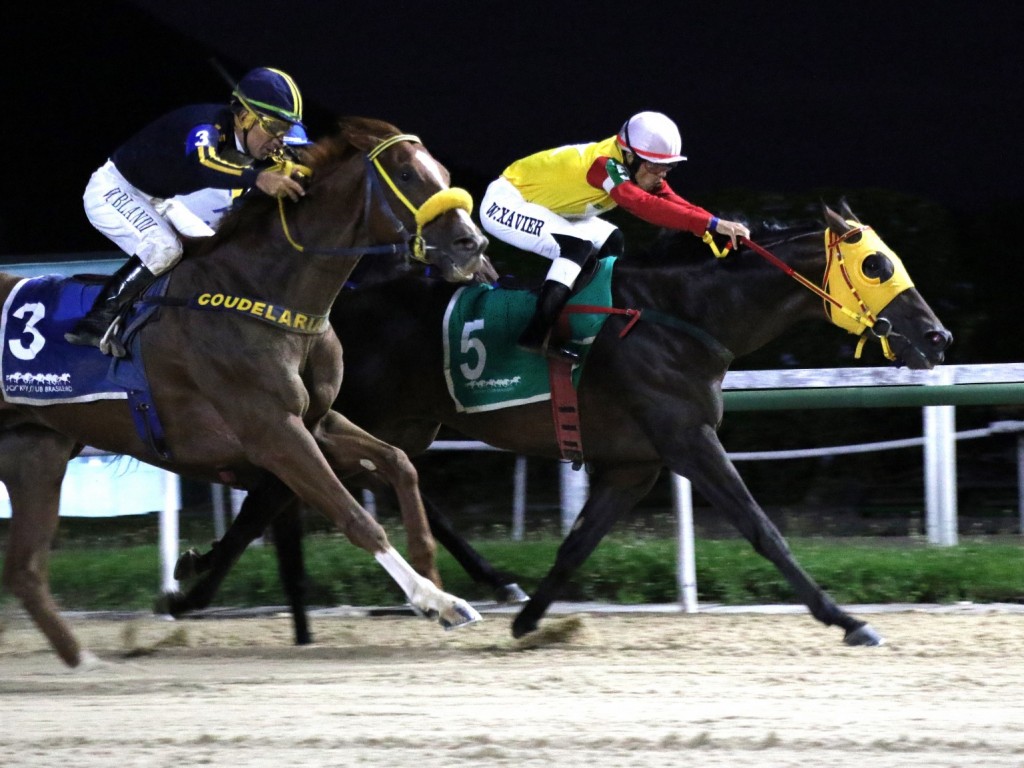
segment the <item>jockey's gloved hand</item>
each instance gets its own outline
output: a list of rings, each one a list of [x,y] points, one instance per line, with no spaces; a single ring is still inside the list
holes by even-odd
[[[715,218],[713,219],[711,228],[713,232],[724,235],[730,238],[734,250],[739,246],[737,240],[741,237],[749,239],[749,229],[744,225],[738,222],[729,221]]]
[[[263,192],[274,197],[282,197],[286,196],[294,202],[304,195],[305,191],[302,184],[279,170],[269,169],[263,171],[258,175],[255,186]]]

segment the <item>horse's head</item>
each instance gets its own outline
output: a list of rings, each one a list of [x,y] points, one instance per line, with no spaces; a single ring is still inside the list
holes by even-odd
[[[401,234],[408,239],[412,258],[434,266],[447,281],[468,282],[487,264],[483,253],[489,242],[471,218],[473,204],[471,196],[463,189],[450,187],[450,173],[428,151],[416,136],[398,133],[383,137],[351,131],[345,134],[351,143],[366,153],[367,193],[366,207],[372,232],[385,241]]]
[[[825,234],[827,260],[824,289],[834,302],[825,301],[825,312],[834,324],[860,337],[858,356],[869,332],[880,341],[887,357],[915,369],[929,369],[943,361],[945,349],[952,343],[952,337],[919,294],[900,259],[871,228],[861,224],[843,202],[840,208],[842,215],[823,205],[827,228]]]

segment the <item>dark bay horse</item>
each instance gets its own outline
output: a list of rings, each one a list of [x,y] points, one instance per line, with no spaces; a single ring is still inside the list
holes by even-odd
[[[449,175],[416,138],[380,121],[352,117],[341,121],[338,133],[311,146],[301,160],[312,172],[306,195],[297,204],[256,196],[228,216],[215,237],[188,243],[185,258],[171,274],[158,319],[141,329],[141,351],[166,439],[166,452],[137,434],[127,399],[48,405],[0,403],[0,478],[10,493],[12,517],[2,584],[19,599],[61,658],[72,667],[90,658],[60,614],[49,590],[47,564],[50,543],[57,527],[60,490],[68,460],[85,445],[128,456],[201,480],[233,483],[248,490],[254,507],[273,506],[276,497],[298,498],[327,517],[355,544],[375,556],[416,607],[451,626],[478,619],[475,609],[435,586],[434,547],[420,497],[415,470],[403,452],[376,439],[331,409],[342,379],[342,349],[325,316],[361,255],[408,251],[429,261],[445,278],[463,280],[479,268],[486,241],[470,217],[471,201],[465,191],[449,188]],[[384,531],[356,501],[339,479],[368,471],[384,478],[397,492],[408,534],[410,558],[421,576],[391,546]],[[196,311],[187,304],[201,295],[249,298],[252,312]],[[307,318],[306,332],[250,317],[258,304]],[[0,273],[0,305],[5,303],[20,279]],[[8,333],[37,334],[33,327],[16,328],[8,317]]]
[[[872,627],[841,609],[797,563],[780,533],[750,494],[715,433],[724,413],[721,386],[731,355],[746,355],[774,339],[799,320],[822,317],[822,298],[791,278],[787,271],[823,277],[824,293],[841,298],[844,308],[874,319],[870,338],[884,338],[891,359],[914,369],[928,369],[941,362],[952,337],[911,284],[900,261],[869,228],[861,226],[844,205],[842,217],[825,208],[826,228],[793,227],[755,235],[783,264],[773,266],[748,247],[717,261],[700,242],[685,233],[668,236],[647,254],[616,261],[612,281],[613,305],[642,310],[640,320],[620,339],[629,319],[612,315],[595,339],[579,385],[582,440],[590,478],[590,495],[551,568],[512,624],[515,637],[532,632],[573,571],[588,558],[619,516],[630,511],[651,488],[663,467],[683,476],[779,570],[819,622],[840,626],[849,645],[876,645],[882,640]],[[406,278],[354,290],[333,308],[331,320],[345,347],[346,374],[336,407],[359,426],[415,455],[426,450],[443,424],[464,435],[519,454],[558,458],[549,402],[472,413],[458,412],[446,388],[441,323],[455,288],[436,281]],[[473,577],[500,588],[504,580],[427,506],[436,535]],[[301,549],[291,537],[277,533],[279,552],[288,562],[281,571],[295,583],[301,575]],[[826,303],[826,316],[835,324],[856,332],[850,315]],[[241,514],[236,522],[257,536],[268,520],[244,521]],[[202,567],[218,567],[216,548]]]

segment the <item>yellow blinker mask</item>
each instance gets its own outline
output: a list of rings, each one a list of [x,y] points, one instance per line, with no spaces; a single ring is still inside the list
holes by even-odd
[[[837,238],[829,228],[825,232],[825,242],[828,260],[823,289],[843,307],[847,307],[860,314],[861,318],[839,311],[829,301],[824,304],[826,314],[833,323],[855,335],[862,335],[868,327],[873,327],[880,312],[897,296],[914,285],[900,258],[890,249],[872,229],[848,220],[853,229]]]

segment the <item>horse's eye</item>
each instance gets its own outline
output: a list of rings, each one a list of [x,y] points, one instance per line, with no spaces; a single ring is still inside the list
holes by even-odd
[[[406,182],[412,180],[412,173],[407,170],[401,172],[400,176],[400,180]]]
[[[878,253],[873,253],[866,257],[862,264],[862,271],[865,276],[870,279],[878,279],[881,283],[888,280],[894,275],[894,268],[892,263],[888,257]]]

